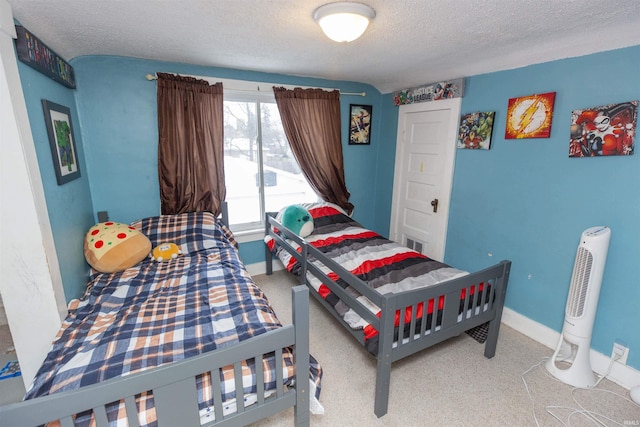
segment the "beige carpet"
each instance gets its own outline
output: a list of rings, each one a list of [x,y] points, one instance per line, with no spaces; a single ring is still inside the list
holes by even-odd
[[[21,400],[25,392],[24,384],[22,377],[4,378],[0,380],[0,405],[17,402]],[[0,325],[0,369],[4,368],[8,362],[17,360],[17,356],[13,344],[10,331],[8,325]]]
[[[11,335],[8,325],[4,324],[5,325],[0,325],[0,354],[6,354],[14,351],[13,341]]]
[[[553,353],[550,349],[503,325],[501,329],[496,356],[488,360],[483,355],[484,347],[465,334],[396,363],[392,366],[389,411],[384,417],[377,418],[373,412],[375,373],[375,359],[312,298],[310,318],[310,351],[322,365],[324,373],[320,400],[325,409],[324,415],[311,415],[311,425],[316,426],[555,426],[572,426],[640,426],[640,407],[629,400],[628,391],[606,379],[594,390],[577,390],[572,393],[572,387],[556,380],[547,373],[543,366],[534,366]],[[253,277],[270,300],[282,323],[291,323],[290,290],[295,281],[290,274],[280,271],[271,276],[259,275]],[[255,424],[262,426],[288,426],[292,424],[293,409]],[[598,424],[581,414],[579,405],[596,415],[602,424]],[[546,409],[554,413],[558,419],[549,414]]]

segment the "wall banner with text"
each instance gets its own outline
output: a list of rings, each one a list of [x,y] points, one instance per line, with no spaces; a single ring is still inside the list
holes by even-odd
[[[464,78],[454,80],[437,82],[414,88],[399,91],[394,93],[394,103],[396,106],[415,103],[462,97],[464,90]]]

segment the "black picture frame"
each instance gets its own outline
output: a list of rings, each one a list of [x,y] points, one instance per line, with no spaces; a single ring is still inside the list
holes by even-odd
[[[52,155],[54,169],[58,185],[62,185],[80,177],[80,171],[71,117],[70,109],[66,107],[42,98],[43,111]]]
[[[349,145],[369,145],[371,141],[371,130],[372,110],[372,106],[370,105],[350,104],[349,117]]]

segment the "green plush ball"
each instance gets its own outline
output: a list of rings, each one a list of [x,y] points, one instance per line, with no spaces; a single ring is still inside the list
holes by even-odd
[[[291,205],[286,207],[282,214],[281,223],[287,228],[302,237],[306,237],[312,233],[314,226],[313,219],[309,212],[303,206],[297,205]]]

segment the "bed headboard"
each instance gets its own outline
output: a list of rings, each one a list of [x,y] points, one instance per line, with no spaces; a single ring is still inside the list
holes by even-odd
[[[229,228],[228,206],[226,201],[222,201],[221,206],[221,210],[220,219],[227,228]],[[109,216],[107,211],[98,211],[97,214],[98,222],[104,222],[109,221]]]
[[[230,228],[229,227],[228,207],[226,200],[221,202],[221,211],[220,218],[224,225],[228,228]]]

